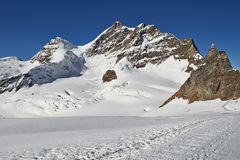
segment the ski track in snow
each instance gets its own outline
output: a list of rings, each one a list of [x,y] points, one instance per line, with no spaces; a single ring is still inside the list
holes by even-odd
[[[231,147],[228,152],[228,141],[239,136],[238,129],[240,127],[239,118],[239,114],[220,114],[217,116],[206,116],[194,118],[194,115],[191,119],[177,120],[164,124],[160,124],[148,126],[135,127],[130,129],[114,131],[113,133],[109,132],[101,133],[93,139],[87,139],[80,143],[67,145],[67,144],[52,146],[40,149],[33,148],[22,152],[15,151],[7,152],[0,152],[0,159],[5,160],[56,160],[54,159],[93,160],[123,159],[134,160],[154,160],[161,159],[165,160],[170,159],[194,159],[198,160],[211,159],[225,159],[224,157],[228,156],[228,159],[239,159],[240,154],[234,153],[232,158],[231,151]],[[224,152],[220,152],[223,150],[227,150]]]
[[[232,153],[228,152],[222,152],[221,147],[222,146],[228,143],[228,140],[235,136],[239,129],[240,125],[238,121],[235,116],[221,117],[223,118],[210,119],[204,123],[194,127],[198,127],[196,129],[192,128],[187,134],[184,134],[178,138],[173,138],[168,142],[162,145],[156,145],[152,146],[151,150],[146,150],[142,152],[138,155],[128,156],[128,159],[140,159],[144,160],[161,159],[167,160],[168,159],[177,159],[198,160],[221,159],[226,159],[225,156],[231,156],[227,159],[240,159],[240,154],[236,155],[229,155]],[[232,148],[228,149],[231,150]]]

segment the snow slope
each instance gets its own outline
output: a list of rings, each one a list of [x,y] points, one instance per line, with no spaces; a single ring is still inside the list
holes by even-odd
[[[0,113],[5,117],[48,116],[97,115],[145,115],[144,108],[157,109],[160,103],[162,102],[179,88],[182,82],[186,80],[189,74],[184,71],[188,64],[186,61],[178,61],[175,64],[174,59],[170,58],[160,65],[149,65],[141,69],[135,69],[124,59],[115,66],[115,59],[99,55],[86,59],[86,67],[87,69],[82,76],[75,77],[64,79],[59,79],[51,83],[40,85],[36,85],[30,88],[24,88],[15,93],[16,92],[7,92],[1,95]],[[108,69],[112,69],[116,70],[118,79],[111,82],[103,84],[101,75]],[[173,64],[175,65],[166,74],[166,68]],[[173,77],[177,75],[183,79],[177,80]],[[99,66],[99,61],[104,62]]]

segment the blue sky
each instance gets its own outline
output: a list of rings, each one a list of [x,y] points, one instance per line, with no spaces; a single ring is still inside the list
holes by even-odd
[[[163,1],[157,0],[93,0],[11,0],[0,1],[0,57],[11,56],[16,56],[24,60],[29,59],[46,43],[52,38],[59,36],[68,40],[74,44],[83,44],[92,40],[100,33],[117,20],[121,22],[126,26],[133,27],[142,22],[155,25],[163,32],[169,32],[180,38],[193,38],[200,51],[204,56],[213,41],[220,50],[224,50],[228,53],[234,67],[240,69],[240,15],[240,3],[236,0],[180,0],[165,0]]]

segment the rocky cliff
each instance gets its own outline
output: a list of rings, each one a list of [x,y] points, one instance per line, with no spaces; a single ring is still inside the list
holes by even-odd
[[[210,49],[203,62],[203,65],[196,70],[192,72],[190,76],[187,80],[175,94],[166,101],[161,106],[165,105],[176,98],[180,98],[187,99],[191,103],[197,101],[203,101],[216,99],[221,98],[219,99],[224,100],[235,99],[240,98],[240,75],[239,71],[233,70],[227,55],[224,51],[218,51],[214,44]]]
[[[166,60],[168,57],[172,56],[176,59],[187,59],[189,62],[189,66],[188,71],[192,70],[194,67],[200,65],[202,61],[202,57],[199,52],[192,39],[177,39],[174,35],[167,33],[162,33],[156,26],[152,25],[146,25],[142,23],[134,28],[130,28],[123,26],[120,22],[116,22],[97,38],[92,44],[86,52],[86,56],[92,56],[101,54],[108,55],[113,55],[117,56],[116,63],[122,59],[122,58],[127,57],[128,61],[132,63],[136,68],[144,67],[148,63],[159,64]]]

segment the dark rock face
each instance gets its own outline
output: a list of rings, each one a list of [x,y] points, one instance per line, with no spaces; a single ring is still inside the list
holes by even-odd
[[[202,101],[211,100],[219,98],[222,100],[226,100],[240,98],[240,75],[239,71],[233,70],[229,60],[226,53],[222,51],[218,52],[214,45],[209,51],[209,52],[204,60],[205,64],[195,71],[193,71],[188,79],[174,95],[165,102],[162,106],[168,103],[175,98],[179,98],[188,99],[189,103],[196,101]]]
[[[108,56],[109,55],[113,55],[117,57],[116,63],[120,61],[122,58],[126,57],[128,61],[132,63],[134,67],[138,68],[143,67],[148,63],[156,64],[160,64],[169,57],[173,55],[175,59],[187,59],[189,62],[189,64],[193,64],[198,66],[202,62],[202,58],[197,49],[192,39],[179,39],[171,34],[167,33],[162,33],[153,25],[146,25],[142,23],[135,28],[129,28],[124,26],[119,22],[115,22],[112,26],[101,35],[91,46],[87,51],[86,55],[90,57],[101,54]]]
[[[0,94],[4,93],[4,92],[8,91],[10,92],[14,90],[14,91],[18,91],[20,88],[25,87],[30,87],[34,84],[34,80],[29,76],[31,75],[25,74],[19,74],[21,75],[15,76],[1,80],[0,81]]]
[[[117,79],[117,76],[115,71],[113,70],[107,70],[105,74],[104,74],[102,78],[103,82],[109,82],[115,79]]]

